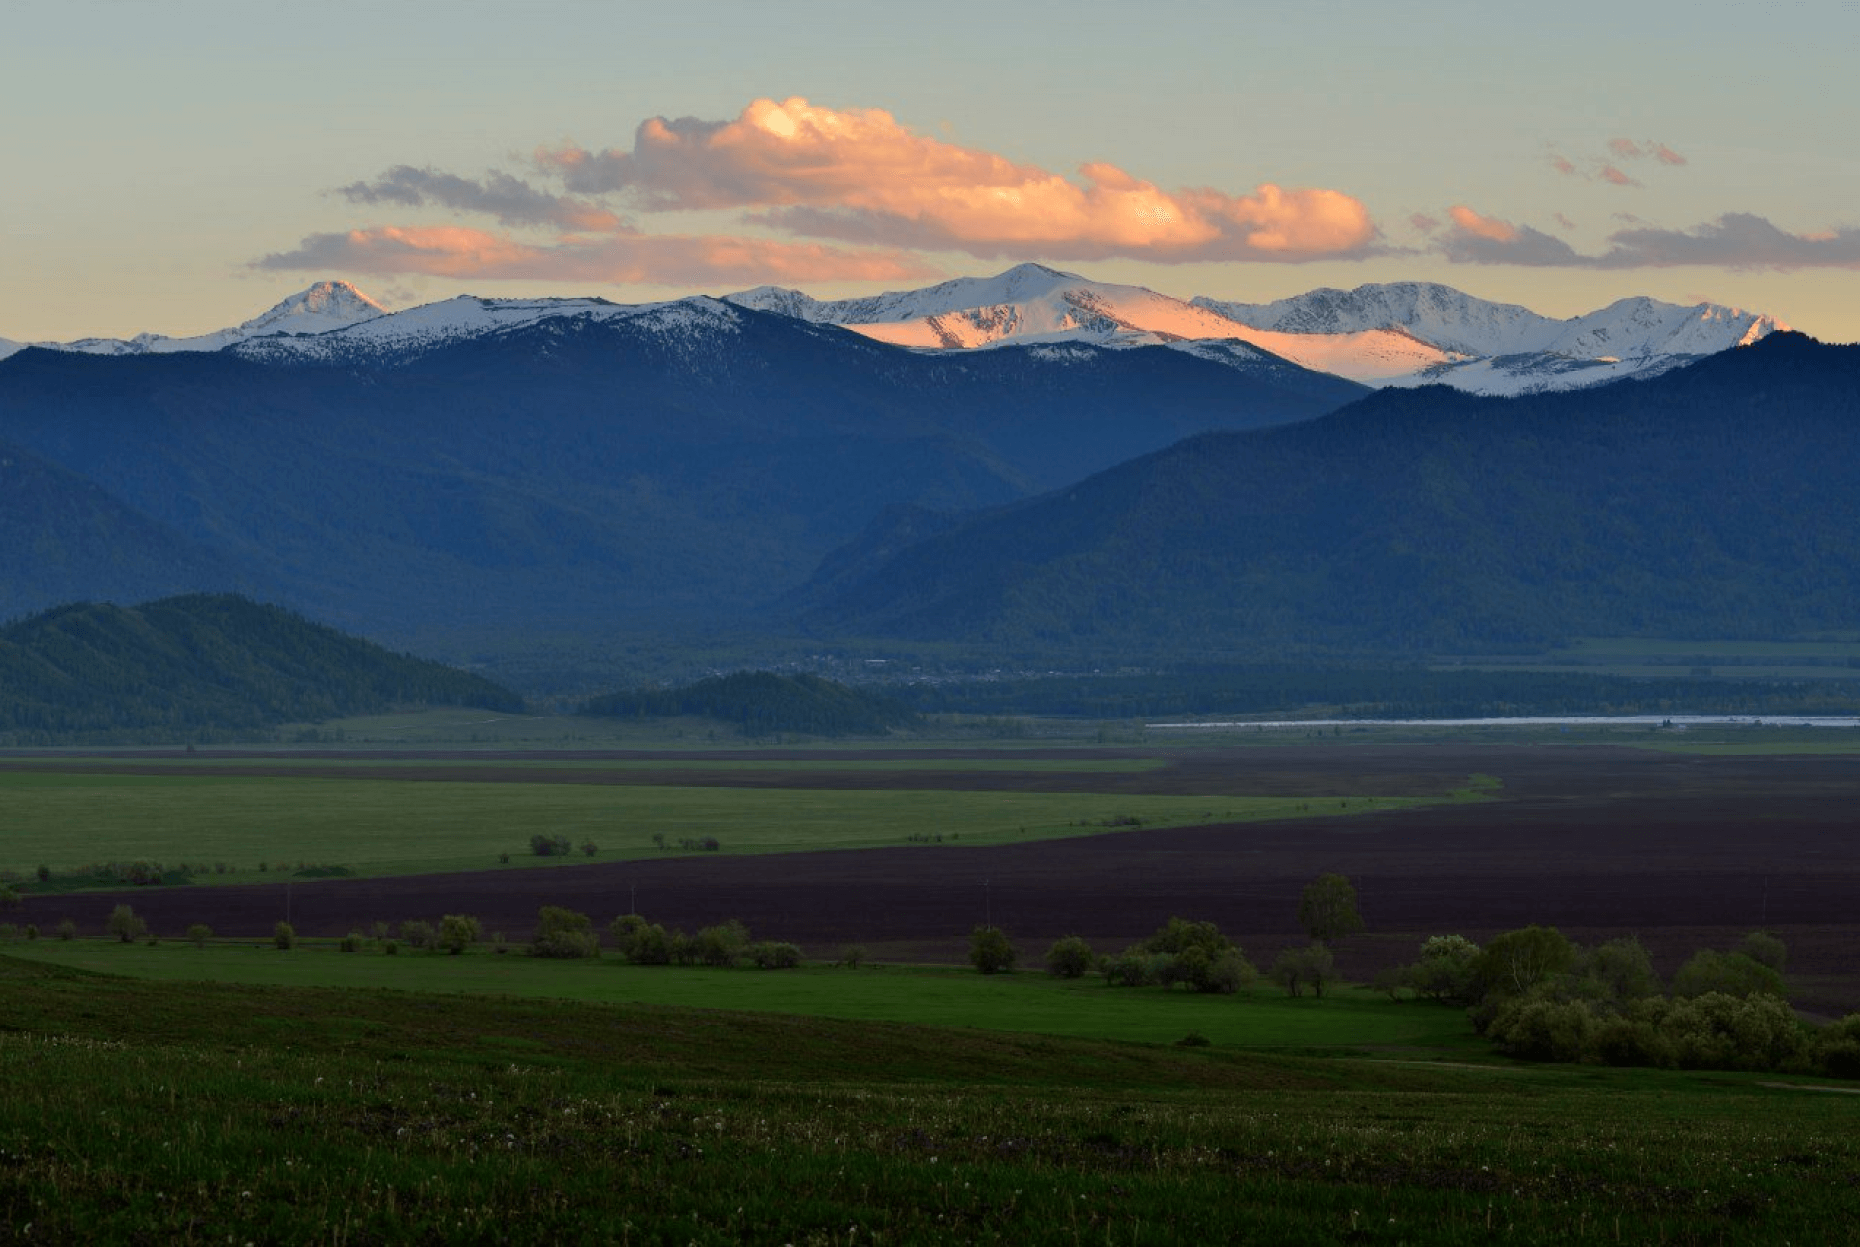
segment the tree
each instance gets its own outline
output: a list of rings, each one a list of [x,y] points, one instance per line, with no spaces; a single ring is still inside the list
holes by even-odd
[[[1335,979],[1334,959],[1328,947],[1319,941],[1314,941],[1304,949],[1286,949],[1275,960],[1270,972],[1273,980],[1285,988],[1291,996],[1298,997],[1304,987],[1310,987],[1316,997],[1322,997],[1324,984]]]
[[[481,930],[480,922],[476,917],[467,915],[444,915],[440,923],[437,936],[438,945],[453,955],[459,955],[478,940]]]
[[[721,967],[733,966],[750,944],[749,932],[743,923],[733,919],[724,923],[700,929],[697,933],[695,948],[697,959],[705,965]]]
[[[417,950],[422,950],[432,946],[437,938],[437,934],[432,924],[423,920],[405,920],[400,925],[400,939],[410,947]]]
[[[147,933],[147,924],[143,919],[134,914],[132,907],[126,904],[120,904],[114,907],[106,922],[105,927],[107,933],[116,937],[121,942],[130,943]]]
[[[1346,877],[1333,873],[1325,873],[1304,888],[1299,907],[1299,920],[1313,942],[1327,943],[1359,933],[1364,930],[1365,925],[1357,909],[1355,890]]]
[[[10,885],[0,886],[0,911],[6,911],[19,907],[22,903],[22,898],[17,889]]]
[[[212,928],[206,924],[198,922],[190,925],[186,930],[185,937],[199,948],[204,947],[205,942],[213,936]]]
[[[1006,935],[999,927],[988,925],[979,925],[972,930],[970,960],[977,970],[984,974],[991,974],[1011,970],[1017,959],[1016,951]]]
[[[1740,951],[1726,954],[1705,950],[1697,953],[1680,968],[1672,982],[1672,995],[1687,999],[1715,992],[1739,998],[1755,994],[1783,998],[1787,995],[1783,977],[1772,968]]]
[[[1780,975],[1785,973],[1787,951],[1784,942],[1779,938],[1766,932],[1752,932],[1746,936],[1736,951],[1770,968]]]
[[[294,946],[296,938],[294,927],[286,921],[280,921],[275,924],[273,937],[275,946],[281,950],[289,950]]]
[[[587,915],[555,906],[543,906],[539,911],[537,931],[529,950],[531,956],[559,958],[597,957],[599,953],[599,940]]]
[[[1094,958],[1089,942],[1078,936],[1067,936],[1058,940],[1049,948],[1045,959],[1049,974],[1055,977],[1070,979],[1080,978],[1091,968]]]
[[[1478,945],[1460,935],[1432,936],[1421,944],[1421,959],[1405,969],[1407,984],[1420,994],[1433,1000],[1468,1002],[1474,997],[1478,961],[1481,951]]]
[[[1583,960],[1583,978],[1602,999],[1618,1004],[1659,994],[1660,983],[1647,951],[1636,937],[1628,936],[1608,941],[1588,951]]]
[[[1490,941],[1480,955],[1477,967],[1477,989],[1484,997],[1521,995],[1537,984],[1569,971],[1575,959],[1575,947],[1555,927],[1532,926],[1499,934]]]

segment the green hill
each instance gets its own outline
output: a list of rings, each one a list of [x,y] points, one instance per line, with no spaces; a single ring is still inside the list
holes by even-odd
[[[612,717],[665,717],[687,715],[709,717],[732,723],[748,735],[794,732],[825,736],[881,734],[915,722],[916,714],[895,699],[806,674],[792,676],[746,671],[707,679],[679,688],[627,690],[593,699],[582,707],[582,714]]]
[[[87,603],[64,606],[0,628],[0,744],[191,739],[419,704],[463,705],[510,711],[521,710],[521,698],[488,680],[429,661],[401,655],[304,619],[290,611],[231,595],[189,595],[128,607]]]

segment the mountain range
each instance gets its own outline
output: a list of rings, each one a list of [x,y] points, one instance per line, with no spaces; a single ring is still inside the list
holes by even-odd
[[[808,621],[823,633],[1004,644],[1031,650],[1195,654],[1279,654],[1306,649],[1442,653],[1550,643],[1581,635],[1749,638],[1801,637],[1852,629],[1860,603],[1860,346],[1830,347],[1790,332],[1645,382],[1511,399],[1482,398],[1441,389],[1385,390],[1324,418],[1273,429],[1200,435],[1054,492],[965,518],[872,561],[856,574],[818,576]]]
[[[234,590],[373,636],[440,629],[810,628],[818,633],[1146,651],[1478,648],[1581,633],[1750,636],[1849,626],[1853,615],[1853,395],[1860,390],[1852,349],[1823,347],[1751,314],[1633,300],[1566,322],[1421,284],[1370,286],[1260,305],[1193,303],[1023,264],[995,277],[834,304],[775,288],[633,306],[596,299],[453,299],[389,314],[343,283],[323,283],[222,334],[19,349],[0,363],[0,618],[67,602]],[[1755,489],[1785,481],[1811,505],[1798,515]],[[1429,378],[1528,396],[1503,400],[1421,383]],[[1371,373],[1375,388],[1296,360]]]
[[[814,324],[842,326],[870,339],[919,351],[952,352],[1007,345],[1169,346],[1221,359],[1243,344],[1304,367],[1374,386],[1441,384],[1479,394],[1515,394],[1584,387],[1630,377],[1646,377],[1787,328],[1773,317],[1707,303],[1687,307],[1636,296],[1566,321],[1470,296],[1443,285],[1413,282],[1363,285],[1349,292],[1326,288],[1260,305],[1198,297],[1185,301],[1139,287],[1099,282],[1037,264],[1021,264],[989,278],[963,278],[922,289],[835,301],[820,301],[799,291],[767,286],[723,296],[725,302]],[[663,312],[671,304],[618,305],[596,298],[478,300],[468,295],[391,314],[348,283],[325,280],[236,327],[186,338],[145,333],[128,340],[94,338],[32,346],[88,354],[121,355],[236,349],[252,358],[384,358],[547,319],[578,317],[597,319]],[[0,360],[24,347],[0,338]]]

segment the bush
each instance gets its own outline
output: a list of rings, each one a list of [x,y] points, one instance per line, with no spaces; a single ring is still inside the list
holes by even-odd
[[[1741,951],[1725,954],[1704,950],[1696,954],[1684,964],[1673,979],[1672,995],[1691,998],[1713,993],[1737,997],[1758,994],[1780,998],[1786,995],[1783,977],[1774,969]]]
[[[584,855],[590,857],[595,856],[599,850],[597,844],[591,840],[588,840],[583,842],[580,848]]]
[[[1137,949],[1132,949],[1115,957],[1107,959],[1102,968],[1108,986],[1141,987],[1156,982],[1153,972],[1153,958]]]
[[[114,907],[105,924],[106,933],[115,936],[120,942],[131,943],[145,935],[147,931],[146,921],[134,914],[132,907],[126,904],[120,904]]]
[[[339,950],[344,953],[354,953],[359,951],[363,944],[364,938],[360,933],[352,931],[339,940]]]
[[[979,925],[973,929],[971,937],[970,960],[977,970],[984,974],[994,974],[1011,970],[1016,963],[1017,953],[1007,936],[1000,928],[990,925]]]
[[[441,921],[437,935],[437,945],[452,955],[459,955],[478,940],[481,930],[480,922],[476,917],[467,915],[444,915]]]
[[[1045,959],[1049,975],[1066,979],[1079,979],[1093,966],[1094,955],[1088,942],[1077,936],[1068,936],[1055,941],[1048,951]]]
[[[185,937],[197,947],[204,947],[205,942],[212,937],[213,932],[211,927],[203,923],[194,923],[186,928]]]
[[[1582,1060],[1589,1054],[1598,1021],[1587,1003],[1579,1000],[1561,1001],[1542,995],[1529,995],[1511,999],[1502,1006],[1488,1028],[1488,1035],[1499,1050],[1511,1055],[1532,1060],[1572,1062]]]
[[[857,970],[864,964],[868,956],[865,948],[860,945],[854,944],[845,946],[840,953],[838,964],[849,969]]]
[[[19,907],[23,903],[21,895],[12,885],[0,886],[0,911],[9,910]]]
[[[1780,976],[1785,973],[1787,952],[1784,942],[1779,938],[1766,932],[1753,932],[1746,936],[1736,951],[1773,970]]]
[[[1493,938],[1480,954],[1475,965],[1473,992],[1475,999],[1495,998],[1504,999],[1525,994],[1536,985],[1569,971],[1575,960],[1575,947],[1555,927],[1532,926],[1503,933]]]
[[[1589,994],[1608,1002],[1621,1003],[1653,996],[1660,992],[1660,984],[1647,951],[1637,938],[1631,936],[1611,940],[1587,952],[1581,959],[1581,975],[1590,989]]]
[[[540,909],[536,934],[528,951],[531,956],[558,958],[598,957],[599,941],[589,918],[584,914],[553,906],[545,906]]]
[[[60,921],[55,930],[59,940],[68,941],[75,939],[77,931],[75,923],[68,918]]]
[[[399,948],[398,942],[391,939],[387,939],[382,942],[382,951],[384,955],[392,956],[398,954]]]
[[[721,967],[734,966],[749,945],[749,931],[740,921],[732,919],[724,923],[700,929],[695,937],[695,952],[697,960],[706,966]]]
[[[9,923],[0,923],[0,941],[11,941],[19,937],[19,929],[16,925]]]
[[[1420,960],[1405,969],[1406,984],[1425,997],[1439,1001],[1468,1002],[1475,998],[1478,965],[1481,951],[1478,945],[1460,935],[1432,936],[1422,943]]]
[[[639,965],[663,965],[672,963],[672,951],[669,938],[662,926],[648,923],[641,915],[629,914],[615,919],[610,925],[609,931],[617,949],[628,962]]]
[[[280,921],[274,925],[273,937],[274,945],[281,950],[289,950],[294,947],[297,938],[293,926],[285,921]]]
[[[399,931],[401,941],[411,948],[417,950],[424,950],[433,946],[437,940],[437,932],[431,923],[421,920],[406,920],[401,923]]]
[[[1334,960],[1330,951],[1323,943],[1315,941],[1305,948],[1285,950],[1276,958],[1270,971],[1271,977],[1293,997],[1299,996],[1304,988],[1309,987],[1317,997],[1322,997],[1324,984],[1335,979]]]
[[[760,969],[785,969],[798,967],[802,959],[802,951],[793,943],[777,941],[760,941],[749,946],[747,954],[753,964]]]
[[[24,938],[29,941],[37,940],[40,936],[40,928],[35,924],[28,923],[24,929]]]
[[[531,854],[538,856],[566,856],[571,852],[570,840],[564,836],[548,836],[537,832],[530,837],[529,843]]]

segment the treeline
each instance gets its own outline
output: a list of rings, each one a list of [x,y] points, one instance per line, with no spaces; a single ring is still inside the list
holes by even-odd
[[[1405,988],[1432,999],[1466,1005],[1476,1028],[1500,1051],[1523,1059],[1650,1067],[1776,1071],[1860,1079],[1860,1013],[1818,1029],[1804,1025],[1787,1002],[1784,974],[1787,952],[1784,942],[1766,933],[1751,933],[1733,950],[1700,950],[1663,986],[1644,947],[1633,937],[1616,938],[1589,949],[1573,944],[1554,927],[1531,926],[1497,935],[1482,948],[1461,936],[1437,936],[1423,942],[1419,961],[1384,975],[1377,981],[1392,997]]]
[[[1860,709],[1860,679],[1791,680],[1690,677],[1632,677],[1598,673],[1454,669],[1278,666],[1176,666],[1141,675],[1059,675],[906,685],[898,695],[923,714],[1044,715],[1099,719],[1150,718],[1171,715],[1274,714],[1314,709],[1338,717],[1391,718],[1449,718],[1568,714],[1848,714]]]
[[[765,671],[744,671],[702,680],[681,687],[629,689],[589,700],[579,709],[583,715],[632,718],[698,716],[729,722],[751,737],[791,732],[820,736],[875,735],[915,724],[918,716],[906,703],[890,695],[852,687],[806,673],[788,676]]]
[[[234,595],[187,595],[127,608],[105,603],[70,604],[0,628],[0,744],[31,744],[212,739],[291,722],[313,722],[413,705],[460,705],[507,712],[522,710],[521,697],[485,679],[441,664],[400,654],[311,622],[292,612]]]

